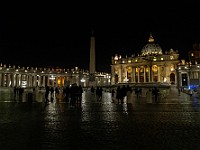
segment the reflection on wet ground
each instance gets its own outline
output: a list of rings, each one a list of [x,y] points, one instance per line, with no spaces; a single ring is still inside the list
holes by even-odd
[[[146,103],[146,97],[141,97],[138,101],[134,95],[132,103],[117,104],[117,101],[111,97],[111,94],[107,92],[103,93],[102,101],[98,102],[95,96],[88,92],[83,94],[82,104],[72,108],[69,103],[61,100],[50,103],[46,106],[44,102],[35,102],[31,103],[14,100],[11,93],[1,92],[0,97],[0,144],[1,150],[14,149],[28,149],[26,150],[53,149],[63,150],[70,149],[78,149],[82,150],[87,149],[96,150],[115,149],[132,149],[174,149],[178,150],[189,149],[199,149],[200,145],[200,130],[199,99],[192,100],[188,95],[181,93],[181,96],[173,92],[168,97],[157,104],[153,103]]]

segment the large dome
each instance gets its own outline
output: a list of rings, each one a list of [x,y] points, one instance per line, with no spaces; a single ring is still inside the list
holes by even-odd
[[[144,46],[141,52],[142,56],[151,55],[161,55],[162,54],[162,50],[160,46],[159,45],[154,43],[154,39],[152,35],[150,33],[149,41],[148,39],[148,44]]]

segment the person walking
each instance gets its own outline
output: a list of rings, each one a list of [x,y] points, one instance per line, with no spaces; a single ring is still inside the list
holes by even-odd
[[[124,84],[120,90],[120,100],[122,105],[124,102],[124,98],[125,98],[127,94],[127,90],[125,86]]]
[[[63,89],[64,99],[66,102],[69,102],[70,90],[69,85],[68,85]]]
[[[76,96],[77,94],[77,101],[75,101],[79,104],[81,104],[82,100],[82,97],[83,89],[81,85],[79,85],[77,89]]]
[[[91,93],[94,93],[95,90],[93,86],[91,88]]]
[[[96,92],[97,101],[100,101],[102,98],[102,88],[101,87],[97,87]]]
[[[46,85],[45,90],[45,102],[46,104],[49,103],[49,94],[50,90],[49,86]]]
[[[155,99],[154,98],[156,104],[158,101],[159,89],[156,87],[154,87],[153,91],[152,91],[154,95]]]
[[[119,104],[121,92],[121,90],[120,86],[118,86],[116,92],[116,98],[118,102],[118,104]]]

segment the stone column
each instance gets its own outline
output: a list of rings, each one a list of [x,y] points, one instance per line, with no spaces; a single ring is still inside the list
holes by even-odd
[[[34,75],[33,86],[36,87],[37,83],[37,75],[36,74]]]
[[[154,72],[153,74],[152,66],[150,66],[150,81],[153,82],[154,82]]]
[[[2,79],[1,86],[4,87],[5,85],[5,75],[6,74],[2,73]]]
[[[187,73],[187,75],[188,85],[190,85],[190,73],[191,72]]]
[[[11,87],[14,87],[15,85],[15,74],[13,72],[11,80]]]
[[[15,77],[15,84],[17,88],[19,85],[18,78],[19,74],[16,74]]]
[[[148,66],[147,65],[148,69],[148,82],[150,82],[150,67]]]
[[[158,82],[160,82],[160,74],[161,74],[160,70],[160,66],[157,66],[158,70],[157,69],[158,77]]]
[[[146,66],[144,66],[144,83],[146,83]]]
[[[178,77],[177,75],[178,79],[178,87],[181,87],[182,85],[182,79],[181,72],[178,72]],[[200,80],[200,79],[199,78],[199,80]]]
[[[0,73],[0,86],[2,86],[2,73]]]
[[[133,67],[133,76],[132,74],[133,78],[133,82],[135,83],[136,82],[135,77],[135,67]]]
[[[39,74],[38,79],[38,87],[42,86],[41,85],[41,76]]]
[[[32,75],[29,75],[29,83],[30,87],[33,87],[33,83],[32,85],[33,82],[33,78]]]
[[[11,74],[7,73],[6,82],[6,87],[10,87],[10,83],[11,79],[10,80],[10,75]]]
[[[26,87],[30,87],[30,75],[28,74],[27,73],[26,78],[27,83]]]
[[[123,81],[122,76],[123,78],[123,71],[122,73],[123,68],[121,63],[121,67],[120,76],[120,80],[121,84]]]
[[[33,77],[34,76],[30,75],[30,86],[33,87]]]
[[[112,65],[111,70],[111,84],[115,84],[115,73],[113,68],[114,68]]]
[[[200,71],[198,71],[198,75],[199,83],[200,85]]]
[[[56,75],[55,79],[56,85],[55,85],[57,88],[58,84],[58,75]]]
[[[18,83],[21,88],[21,78],[22,74],[19,74],[18,77]]]
[[[138,71],[138,77],[137,75],[138,81],[139,84],[140,82],[140,69],[141,68],[137,67]]]
[[[50,83],[49,79],[49,76],[47,76],[47,86],[49,86],[49,81]]]
[[[45,76],[42,76],[43,78],[42,86],[45,87]]]

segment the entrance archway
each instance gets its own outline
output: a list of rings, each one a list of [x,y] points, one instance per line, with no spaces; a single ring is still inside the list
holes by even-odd
[[[176,74],[172,73],[170,75],[170,80],[171,84],[175,84],[175,75]]]

